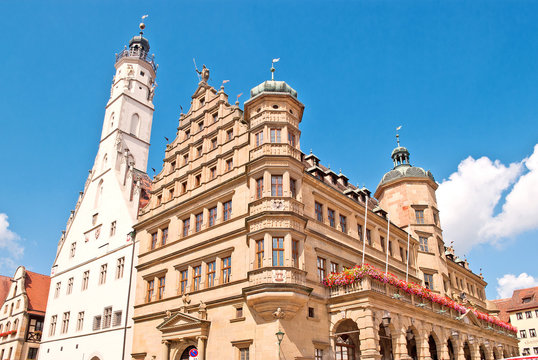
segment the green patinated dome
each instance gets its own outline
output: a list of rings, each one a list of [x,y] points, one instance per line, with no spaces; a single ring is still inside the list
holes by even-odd
[[[433,174],[429,170],[427,171],[422,168],[418,167],[412,166],[409,161],[410,154],[407,148],[403,147],[398,145],[392,152],[391,155],[394,164],[394,168],[385,174],[382,179],[378,186],[378,187],[393,180],[406,177],[417,178],[428,178],[435,181]]]
[[[141,35],[137,35],[139,36],[135,36],[130,40],[129,44],[129,48],[131,49],[135,48],[139,48],[145,52],[149,52],[150,47],[149,42],[148,40]]]
[[[266,81],[251,89],[251,99],[263,93],[285,93],[289,94],[295,98],[297,98],[297,91],[290,87],[287,83],[283,81],[278,81],[270,80]]]

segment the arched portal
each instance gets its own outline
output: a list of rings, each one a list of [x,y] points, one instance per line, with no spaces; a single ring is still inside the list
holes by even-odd
[[[360,348],[359,331],[356,323],[350,319],[346,319],[337,325],[334,332],[335,338],[335,360],[355,360],[360,358]]]
[[[415,334],[411,328],[408,328],[407,333],[406,331],[407,352],[409,357],[414,360],[418,360],[418,354],[416,340]]]
[[[184,350],[179,359],[180,360],[189,360],[189,353],[192,349],[196,349],[196,347],[194,346],[189,346]]]
[[[466,341],[464,344],[463,350],[464,352],[464,359],[467,360],[472,360],[470,347],[468,342]]]
[[[449,338],[447,341],[447,347],[449,356],[449,360],[455,360],[455,350],[451,339]]]
[[[380,350],[381,360],[392,360],[393,358],[392,339],[388,333],[387,332],[385,326],[381,324],[378,332],[379,338]]]
[[[429,339],[428,337],[428,342],[430,354],[431,359],[434,360],[438,360],[438,356],[437,345],[433,335],[430,334]]]
[[[97,356],[95,356],[90,359],[91,360],[102,360]]]

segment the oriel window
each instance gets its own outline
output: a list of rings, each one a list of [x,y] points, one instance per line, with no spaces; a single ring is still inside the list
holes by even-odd
[[[275,175],[271,176],[271,196],[283,196],[283,177],[280,175]]]
[[[275,266],[284,266],[284,238],[282,237],[273,237],[272,242],[272,265]]]

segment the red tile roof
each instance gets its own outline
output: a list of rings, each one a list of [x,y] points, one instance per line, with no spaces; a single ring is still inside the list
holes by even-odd
[[[28,311],[30,312],[45,313],[47,304],[49,290],[50,284],[50,278],[49,276],[36,273],[30,271],[26,271],[26,276],[25,285],[28,298]]]
[[[10,277],[0,275],[0,305],[2,305],[6,298],[8,294],[11,284]]]
[[[504,299],[494,300],[493,301],[500,311],[499,317],[504,321],[509,318],[509,313],[517,311],[535,308],[538,308],[538,287],[514,290],[513,294],[511,298]],[[526,302],[523,302],[523,299],[530,299]]]

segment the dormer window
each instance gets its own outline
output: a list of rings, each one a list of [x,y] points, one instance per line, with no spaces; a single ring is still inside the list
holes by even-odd
[[[522,299],[522,303],[530,303],[532,299],[532,297],[526,297]]]
[[[203,96],[200,100],[200,107],[203,107],[205,103],[205,99]]]

